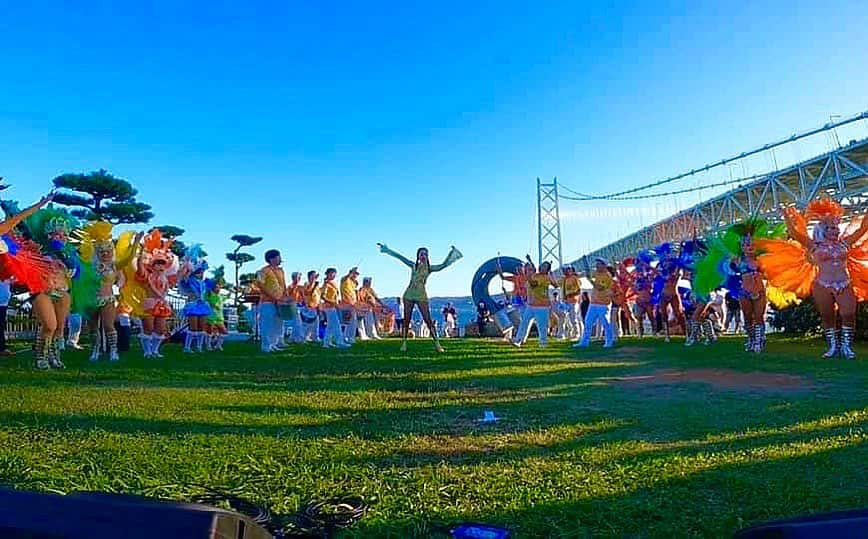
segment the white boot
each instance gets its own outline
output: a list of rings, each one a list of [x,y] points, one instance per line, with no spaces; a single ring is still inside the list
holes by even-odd
[[[158,334],[152,334],[151,340],[152,344],[152,357],[157,358],[163,358],[163,355],[159,351],[160,346],[163,340],[162,336]]]
[[[856,358],[856,355],[851,346],[855,332],[853,327],[842,326],[841,331],[841,355],[846,359],[852,360]]]
[[[142,347],[143,353],[143,357],[148,358],[152,358],[151,343],[151,339],[149,335],[143,333],[139,335],[139,339]]]
[[[821,356],[824,358],[832,358],[837,356],[839,352],[839,341],[837,331],[835,328],[825,328],[824,331],[824,335],[826,338],[829,347],[827,351]]]
[[[686,324],[687,326],[687,334],[685,342],[685,346],[688,347],[692,346],[696,342],[697,332],[697,322],[691,319],[688,319]]]
[[[94,340],[92,347],[92,352],[90,356],[90,362],[98,362],[100,358],[100,340],[97,335]]]

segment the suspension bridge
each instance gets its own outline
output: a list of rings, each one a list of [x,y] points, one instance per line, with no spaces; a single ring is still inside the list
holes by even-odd
[[[673,197],[715,188],[729,188],[723,192],[608,244],[585,253],[567,264],[582,266],[589,260],[599,257],[612,261],[634,255],[638,250],[665,242],[677,242],[710,234],[749,217],[763,217],[773,221],[782,219],[782,209],[792,206],[803,208],[809,201],[822,197],[831,197],[847,208],[850,216],[865,213],[868,208],[868,111],[866,111],[775,142],[674,176],[619,192],[597,195],[583,193],[572,189],[554,179],[550,182],[537,181],[539,260],[555,260],[559,265],[564,266],[561,239],[560,207],[562,202],[595,203]],[[664,192],[648,192],[670,184],[742,162],[754,156],[771,153],[775,165],[777,161],[774,151],[819,136],[828,136],[833,149],[788,166],[753,175]],[[862,136],[841,145],[837,129],[845,126],[865,128],[855,132]]]

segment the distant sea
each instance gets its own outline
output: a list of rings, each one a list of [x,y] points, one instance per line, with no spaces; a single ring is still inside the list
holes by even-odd
[[[460,328],[476,320],[476,308],[471,297],[466,296],[464,297],[436,297],[430,299],[430,306],[434,320],[442,323],[443,319],[442,314],[442,310],[446,303],[452,303],[458,314],[458,324]],[[388,307],[394,308],[396,303],[397,298],[392,297],[384,300]],[[418,318],[418,310],[416,316]]]

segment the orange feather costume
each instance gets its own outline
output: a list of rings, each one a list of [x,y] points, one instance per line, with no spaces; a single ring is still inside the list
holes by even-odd
[[[757,257],[760,268],[771,285],[794,294],[800,298],[805,298],[812,293],[813,286],[819,272],[819,268],[810,251],[811,242],[807,229],[808,221],[838,225],[844,212],[839,203],[827,198],[810,202],[803,214],[792,208],[785,208],[785,213],[790,239],[755,239],[754,244],[758,250],[765,252]],[[846,269],[852,286],[858,299],[862,301],[868,298],[868,246],[861,236],[846,244],[847,250]]]

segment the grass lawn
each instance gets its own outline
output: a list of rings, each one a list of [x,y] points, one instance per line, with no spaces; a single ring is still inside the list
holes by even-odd
[[[234,344],[222,355],[187,357],[166,346],[166,360],[151,361],[130,357],[117,364],[89,364],[85,352],[65,353],[67,371],[41,372],[31,370],[29,353],[0,365],[0,482],[22,488],[49,491],[103,490],[185,499],[200,485],[237,490],[280,513],[292,513],[305,501],[347,493],[362,496],[373,505],[368,514],[346,537],[428,537],[433,525],[475,520],[508,527],[519,537],[718,537],[765,519],[868,506],[868,348],[857,347],[861,361],[821,360],[820,341],[772,339],[768,353],[759,357],[741,352],[741,339],[726,339],[714,346],[685,349],[681,341],[625,340],[614,350],[575,351],[560,343],[539,351],[534,340],[521,351],[500,343],[465,340],[445,343],[447,354],[435,356],[428,341],[412,342],[409,354],[400,354],[397,341],[359,344],[350,351],[325,351],[313,345],[266,357],[249,344]],[[503,418],[493,426],[478,422],[486,409]]]

